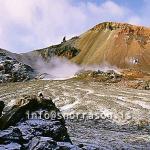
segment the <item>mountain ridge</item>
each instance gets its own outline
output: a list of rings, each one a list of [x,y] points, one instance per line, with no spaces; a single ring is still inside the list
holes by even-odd
[[[19,61],[20,61],[33,67],[35,67],[35,63],[38,58],[42,59],[47,62],[52,56],[64,57],[68,59],[72,62],[77,64],[86,66],[91,65],[102,65],[107,63],[113,66],[123,69],[135,69],[145,71],[150,71],[150,62],[149,64],[150,56],[150,28],[142,26],[137,26],[125,23],[109,22],[104,22],[95,26],[79,36],[63,42],[57,45],[53,45],[45,48],[36,50],[29,52],[20,54],[8,53],[6,54],[10,55]]]
[[[104,28],[110,29],[108,28],[113,29],[119,29],[117,28],[121,29],[125,29],[140,30],[149,30],[150,32],[150,28],[148,27],[138,25],[134,25],[127,23],[113,22],[104,22],[100,23],[96,25],[92,28],[89,30],[93,30],[106,29]]]
[[[150,29],[145,27],[129,25],[130,24],[116,23],[110,22],[106,22],[98,25],[97,25],[91,29],[81,35],[77,40],[75,46],[76,48],[80,49],[80,51],[79,55],[75,57],[72,61],[79,64],[86,65],[93,65],[102,64],[106,62],[113,66],[115,66],[122,69],[129,68],[133,68],[146,71],[150,71],[150,66],[149,62],[150,56]]]

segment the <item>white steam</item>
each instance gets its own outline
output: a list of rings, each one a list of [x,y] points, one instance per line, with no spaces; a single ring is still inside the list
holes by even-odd
[[[81,71],[88,71],[86,70],[96,71],[101,70],[99,71],[107,72],[109,70],[113,70],[117,73],[121,72],[120,71],[117,67],[113,66],[110,65],[106,62],[100,65],[97,65],[81,66],[74,63],[72,63],[68,60],[64,58],[56,57],[54,57],[49,60],[45,62],[43,59],[38,59],[35,63],[36,65],[34,67],[40,74],[39,78],[50,80],[63,80],[68,79],[73,77],[78,73]]]
[[[42,74],[44,74],[44,79],[50,79],[61,80],[71,78],[78,72],[81,70],[81,67],[77,65],[72,63],[68,60],[64,58],[52,57],[54,58],[52,58],[48,61],[46,62],[41,59],[38,59],[37,63],[36,61],[36,70]]]
[[[105,61],[106,62],[101,63],[103,64],[97,65],[92,65],[84,67],[84,70],[88,70],[97,71],[99,70],[103,72],[108,72],[106,71],[112,70],[119,74],[121,71],[122,70],[118,68],[118,67],[110,65],[109,63]]]

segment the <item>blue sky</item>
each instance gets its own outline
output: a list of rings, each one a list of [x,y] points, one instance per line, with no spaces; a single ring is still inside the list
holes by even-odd
[[[133,24],[138,25],[150,26],[150,19],[149,15],[150,5],[150,0],[0,0],[0,47],[14,52],[20,53],[25,52],[39,48],[50,46],[50,45],[60,43],[64,35],[67,39],[80,34],[97,24],[101,22],[108,21],[124,22]]]

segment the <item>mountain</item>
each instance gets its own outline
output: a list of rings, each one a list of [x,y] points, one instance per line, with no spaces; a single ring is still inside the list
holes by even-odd
[[[58,57],[64,57],[68,59],[71,59],[79,54],[80,50],[74,47],[75,42],[78,37],[75,37],[67,41],[63,41],[63,42],[57,45],[53,45],[42,49],[34,50],[33,51],[21,54],[20,55],[20,56],[16,58],[17,60],[29,65],[34,68],[37,69],[37,65],[40,61],[41,62],[45,61],[46,62],[50,60],[50,58],[57,56]]]
[[[99,24],[94,27],[88,31],[84,33],[77,39],[75,43],[75,47],[80,50],[80,51],[79,55],[78,55],[72,59],[72,61],[79,64],[88,65],[107,63],[111,65],[116,66],[120,68],[134,68],[146,71],[150,71],[150,28],[143,27],[139,26],[134,26],[129,24],[121,23],[109,22],[106,22]]]
[[[133,68],[145,71],[150,71],[150,61],[149,63],[150,57],[150,28],[140,26],[136,26],[124,23],[109,22],[105,22],[97,25],[91,29],[77,37],[75,37],[58,45],[48,47],[44,49],[37,50],[24,54],[23,53],[23,57],[28,58],[40,56],[45,59],[47,59],[55,55],[60,56],[64,56],[68,58],[73,62],[83,65],[97,65],[107,63],[113,66],[120,68]]]
[[[109,22],[105,22],[97,25],[91,29],[77,37],[73,37],[72,39],[66,41],[64,38],[62,43],[44,48],[21,54],[17,54],[5,52],[10,55],[14,58],[21,62],[31,66],[31,67],[36,68],[37,61],[40,59],[47,61],[52,57],[55,56],[61,57],[65,57],[75,63],[82,65],[95,65],[108,64],[123,69],[135,69],[143,71],[147,71],[150,72],[150,28],[139,26],[132,25],[124,23]]]

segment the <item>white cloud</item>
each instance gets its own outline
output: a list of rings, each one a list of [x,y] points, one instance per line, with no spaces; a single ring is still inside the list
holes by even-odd
[[[102,14],[100,15],[104,16],[107,16],[108,14],[116,17],[122,17],[126,14],[125,9],[121,6],[120,6],[115,3],[111,1],[106,1],[106,2],[98,6],[93,3],[89,3],[89,9],[91,12],[92,13],[96,15]]]
[[[37,48],[41,48],[53,44],[60,42],[65,34],[68,38],[76,35],[80,34],[98,23],[105,21],[120,21],[132,23],[136,23],[137,24],[141,22],[140,17],[136,16],[132,11],[110,0],[107,0],[103,3],[97,4],[93,2],[84,3],[83,1],[77,4],[70,0],[0,0],[0,47],[15,51],[20,52],[19,50],[31,50]]]
[[[0,12],[1,16],[0,23],[0,28],[3,32],[4,33],[0,35],[6,35],[0,37],[2,39],[6,38],[5,39],[6,43],[0,43],[0,45],[9,49],[13,49],[13,43],[11,43],[12,39],[10,38],[16,38],[15,42],[21,42],[23,46],[27,43],[29,45],[25,47],[33,48],[34,46],[35,48],[54,43],[58,42],[65,35],[73,35],[83,30],[84,25],[86,18],[86,16],[79,7],[76,7],[72,5],[69,1],[65,0],[30,0],[0,0]],[[20,26],[22,28],[21,32],[25,32],[23,31],[26,30],[29,32],[25,33],[17,33]],[[12,31],[14,35],[18,34],[18,36],[16,37],[11,37],[12,35]],[[23,50],[25,48],[23,47],[22,47]]]

